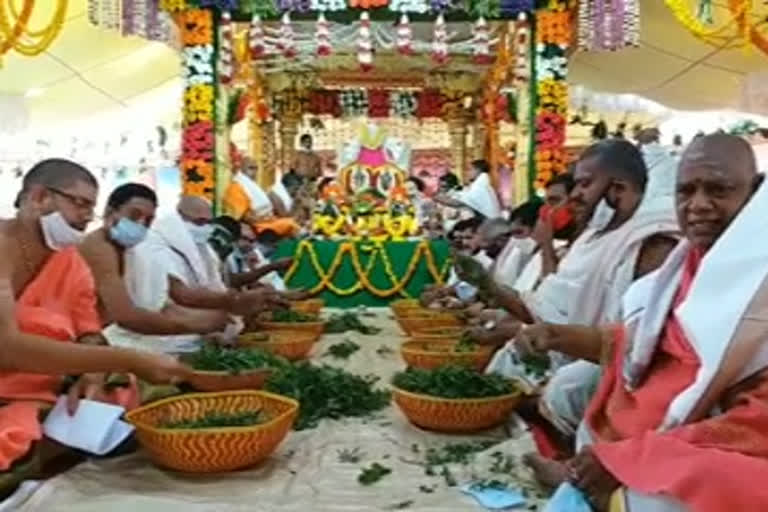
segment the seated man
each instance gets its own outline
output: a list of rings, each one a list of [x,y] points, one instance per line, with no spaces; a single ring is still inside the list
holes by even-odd
[[[604,374],[577,433],[577,455],[564,463],[536,463],[539,475],[552,485],[566,479],[583,491],[597,511],[661,512],[743,510],[764,510],[768,504],[768,490],[753,479],[768,471],[768,352],[764,343],[768,336],[768,246],[763,242],[768,188],[757,173],[754,152],[746,141],[723,133],[696,138],[682,155],[677,178],[677,210],[685,237],[657,271],[634,284],[623,298],[623,325],[609,328],[541,324],[526,328],[518,339],[519,350],[538,352],[556,350],[603,364]]]
[[[254,234],[249,224],[239,223],[230,216],[220,216],[213,220],[214,232],[211,237],[210,242],[220,259],[224,280],[228,287],[236,289],[252,288],[260,285],[271,285],[276,291],[285,291],[285,286],[277,272],[288,268],[292,263],[293,259],[289,257],[271,263],[265,258],[254,254]]]
[[[446,206],[455,208],[466,207],[489,219],[497,218],[502,216],[501,205],[497,194],[491,182],[490,173],[490,166],[486,160],[476,160],[471,163],[470,170],[470,183],[461,190],[455,190],[448,193],[439,193],[434,200]]]
[[[80,252],[90,267],[95,279],[102,313],[102,321],[140,334],[155,335],[204,334],[221,331],[226,327],[228,316],[221,311],[190,310],[188,314],[180,314],[180,310],[168,307],[158,311],[143,308],[134,303],[129,292],[131,284],[126,281],[125,266],[125,253],[143,241],[154,218],[157,202],[155,193],[145,185],[130,183],[116,188],[108,198],[103,226],[89,234],[80,245]]]
[[[251,314],[275,306],[281,306],[285,303],[271,290],[258,290],[243,292],[228,290],[223,281],[218,258],[209,244],[212,216],[210,202],[198,197],[186,196],[181,199],[176,210],[156,219],[148,233],[146,240],[125,253],[125,280],[131,300],[136,307],[155,312],[170,312],[183,318],[202,314],[215,316]],[[202,340],[201,332],[174,336],[147,334],[113,324],[103,331],[110,344],[157,352],[176,353],[198,350]],[[225,333],[228,337],[237,334],[238,319],[231,317]]]
[[[40,412],[57,399],[64,375],[83,375],[72,391],[106,399],[113,398],[103,393],[104,372],[131,372],[146,380],[159,383],[180,382],[189,375],[189,370],[172,358],[112,348],[73,343],[101,331],[101,322],[97,312],[95,287],[91,273],[75,246],[83,238],[85,228],[92,219],[98,191],[97,179],[84,168],[68,160],[50,159],[38,163],[26,175],[16,203],[18,210],[16,218],[0,221],[0,249],[4,256],[0,261],[0,338],[4,346],[0,354],[0,401],[0,471],[19,468],[13,464],[29,453],[32,445],[41,439]],[[44,459],[53,453],[47,450],[39,456]]]
[[[299,230],[298,224],[289,216],[293,207],[292,197],[302,182],[295,173],[287,173],[274,188],[268,194],[257,183],[252,173],[256,173],[256,167],[250,159],[244,159],[243,169],[234,173],[223,200],[225,213],[234,218],[250,224],[256,233],[268,229],[274,231],[280,236],[290,237],[295,235]]]

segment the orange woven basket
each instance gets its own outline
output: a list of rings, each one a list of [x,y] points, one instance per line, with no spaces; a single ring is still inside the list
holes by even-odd
[[[462,327],[428,327],[426,328],[420,328],[412,331],[410,336],[412,341],[437,342],[458,342],[466,329]]]
[[[411,311],[417,311],[426,309],[415,299],[400,299],[390,303],[390,307],[393,311],[396,316],[401,316],[406,314]]]
[[[291,302],[291,309],[294,311],[307,314],[318,315],[321,311],[325,305],[325,301],[322,299],[310,299],[306,300],[300,301],[295,301]]]
[[[395,387],[393,391],[393,399],[398,406],[411,423],[422,428],[443,432],[472,432],[492,428],[504,422],[509,416],[521,400],[522,394],[517,392],[495,397],[472,399],[448,399],[409,392]]]
[[[194,371],[191,376],[187,379],[187,383],[194,389],[198,391],[213,392],[236,390],[255,390],[262,389],[272,373],[272,369],[256,369],[235,374],[224,371]]]
[[[409,367],[418,368],[429,370],[447,365],[458,365],[471,367],[479,371],[483,371],[490,361],[494,352],[493,347],[477,346],[473,351],[453,351],[456,343],[452,342],[440,341],[425,342],[421,341],[412,341],[401,344],[401,356]]]
[[[260,322],[259,327],[266,331],[291,331],[304,333],[313,335],[315,340],[319,339],[323,334],[325,326],[325,322],[321,321],[316,321],[314,322]]]
[[[188,394],[161,400],[126,413],[126,420],[135,426],[137,438],[155,464],[179,471],[199,473],[225,472],[250,467],[268,458],[283,440],[291,428],[298,412],[299,403],[289,398],[261,391],[230,391],[232,392]],[[168,429],[161,426],[166,423],[200,418],[209,413],[230,414],[253,410],[260,410],[271,417],[269,421],[258,425],[243,427],[225,427],[194,429]]]
[[[306,358],[317,340],[317,336],[313,334],[299,331],[279,331],[248,333],[240,335],[238,339],[238,345],[251,348],[259,348],[292,361],[304,359]]]
[[[401,328],[409,335],[416,331],[431,327],[458,327],[462,325],[462,321],[454,314],[440,311],[431,311],[427,310],[419,313],[410,314],[404,317],[396,317]]]

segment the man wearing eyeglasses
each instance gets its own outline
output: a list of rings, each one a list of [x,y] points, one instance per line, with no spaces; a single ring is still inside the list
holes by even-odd
[[[62,376],[111,372],[130,372],[146,380],[157,383],[181,382],[189,376],[189,370],[171,357],[72,342],[101,331],[101,323],[97,312],[94,281],[88,267],[74,247],[83,239],[85,229],[93,217],[98,189],[96,179],[84,168],[68,160],[50,159],[38,163],[26,175],[15,205],[18,210],[15,218],[0,221],[0,311],[0,427],[0,471],[14,470],[32,458],[20,461],[43,436],[38,418],[41,410],[56,400],[63,382]]]

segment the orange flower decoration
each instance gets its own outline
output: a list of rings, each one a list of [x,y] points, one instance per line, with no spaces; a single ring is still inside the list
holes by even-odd
[[[213,31],[212,14],[209,9],[188,9],[190,10],[181,11],[178,16],[178,24],[180,28],[182,41],[185,46],[205,45],[213,43]]]

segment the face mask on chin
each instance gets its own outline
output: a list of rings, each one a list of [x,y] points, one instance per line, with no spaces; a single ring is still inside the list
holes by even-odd
[[[77,229],[69,224],[60,212],[56,211],[40,217],[40,224],[44,239],[47,247],[54,251],[59,251],[79,244],[85,236],[85,232]]]
[[[112,240],[119,245],[127,249],[136,246],[146,238],[148,230],[146,226],[127,218],[121,218],[115,225],[111,227],[109,233]]]
[[[207,243],[209,239],[213,232],[213,227],[207,224],[205,225],[198,225],[190,222],[186,222],[187,228],[194,242],[199,245],[203,245]]]

